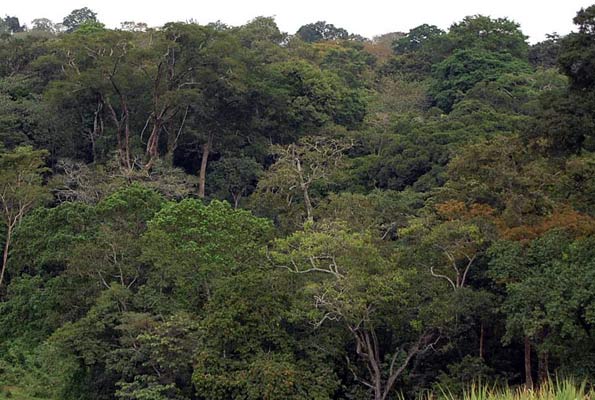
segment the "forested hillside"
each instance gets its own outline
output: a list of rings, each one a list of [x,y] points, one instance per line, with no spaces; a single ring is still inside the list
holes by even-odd
[[[553,376],[593,382],[595,373],[595,5],[577,12],[575,32],[531,45],[515,21],[474,15],[453,24],[446,32],[430,24],[369,39],[322,21],[303,26],[294,34],[281,33],[273,18],[259,17],[241,26],[171,22],[157,29],[138,22],[123,22],[121,29],[107,29],[88,8],[75,10],[59,25],[42,18],[25,28],[15,16],[0,19],[0,240],[3,255],[0,274],[0,395],[63,400],[376,399],[414,398],[427,391],[459,395],[473,382],[537,387]]]

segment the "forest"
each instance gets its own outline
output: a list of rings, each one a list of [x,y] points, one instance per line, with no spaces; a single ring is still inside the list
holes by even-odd
[[[59,24],[42,17],[25,27],[15,15],[0,18],[0,243],[3,247],[0,275],[0,399],[113,400],[285,400],[462,398],[475,385],[537,391],[565,379],[588,393],[595,379],[595,5],[576,11],[574,32],[532,44],[514,20],[471,14],[444,30],[429,24],[368,39],[324,21],[306,24],[292,35],[281,31],[272,17],[259,17],[240,26],[175,21],[156,28],[131,20],[109,30],[88,7],[74,10]]]

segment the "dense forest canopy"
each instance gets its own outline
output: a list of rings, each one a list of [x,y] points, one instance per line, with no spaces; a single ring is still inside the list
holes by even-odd
[[[594,382],[595,364],[595,5],[577,12],[576,32],[531,45],[515,21],[473,14],[445,30],[429,24],[368,39],[323,21],[304,25],[292,36],[279,30],[273,18],[259,17],[241,26],[172,22],[156,29],[135,21],[123,22],[120,29],[107,29],[89,8],[76,9],[59,24],[40,17],[27,28],[13,15],[0,19],[0,240],[3,249],[0,276],[0,399],[14,391],[45,399],[126,400],[197,399],[389,399],[445,389],[458,396],[474,381],[537,387],[553,375]]]

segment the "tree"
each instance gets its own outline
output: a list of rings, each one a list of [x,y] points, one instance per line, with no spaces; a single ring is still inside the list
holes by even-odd
[[[5,229],[2,265],[0,272],[0,288],[3,282],[8,265],[9,252],[11,248],[14,230],[28,212],[43,201],[47,194],[47,189],[43,186],[42,176],[47,170],[44,159],[48,153],[44,150],[34,150],[30,147],[19,147],[12,151],[0,153],[0,201],[1,213]]]
[[[507,271],[519,275],[509,276],[498,275],[498,279],[511,284],[518,278],[523,281],[531,273],[521,265],[528,261],[529,257],[524,256],[523,245],[545,236],[554,235],[557,230],[564,230],[576,235],[590,235],[594,223],[590,216],[577,213],[565,204],[566,199],[557,199],[547,188],[556,187],[562,173],[557,168],[553,170],[538,156],[528,150],[516,137],[498,138],[493,144],[472,145],[462,152],[451,161],[448,172],[450,179],[441,191],[443,195],[447,193],[454,194],[451,190],[456,186],[457,198],[467,203],[477,203],[475,212],[471,207],[471,214],[482,215],[484,219],[495,227],[499,236],[514,241],[506,251],[503,247],[492,246],[489,253],[494,263],[502,261],[501,268],[506,264]],[[529,318],[518,316],[524,312],[530,314],[534,311],[536,316],[530,318],[542,319],[541,309],[546,306],[538,305],[534,308],[522,299],[540,304],[544,282],[531,281],[525,288],[526,292],[516,292],[514,301],[510,295],[503,302],[512,301],[520,310],[514,323],[517,328],[519,323],[526,329],[516,329],[516,335],[523,338],[525,366],[525,379],[527,386],[533,386],[531,355],[533,346],[537,345],[541,346],[539,337],[542,333]],[[547,354],[539,355],[542,371],[547,369],[546,365]],[[512,260],[513,248],[521,254]],[[540,271],[539,262],[535,266],[535,271]],[[547,254],[542,260],[550,258]]]
[[[558,58],[560,54],[561,46],[561,37],[556,33],[546,35],[546,40],[535,44],[530,47],[529,54],[529,62],[534,66],[546,68],[555,68],[558,64]]]
[[[271,65],[262,83],[266,102],[263,106],[274,107],[275,113],[271,115],[271,111],[264,109],[258,109],[259,114],[268,117],[263,121],[281,130],[277,142],[293,140],[325,125],[333,123],[352,129],[357,128],[364,119],[366,112],[366,104],[361,91],[352,89],[333,71],[323,70],[319,67],[303,60],[289,62],[285,61]]]
[[[595,138],[593,134],[593,128],[595,124],[595,97],[593,89],[595,88],[595,65],[593,60],[595,56],[595,6],[591,6],[578,12],[573,22],[578,26],[578,32],[572,33],[560,40],[558,63],[561,70],[570,80],[567,90],[556,91],[544,95],[542,99],[542,107],[539,111],[534,121],[527,130],[528,136],[532,139],[543,139],[547,141],[545,149],[551,153],[558,154],[579,153],[584,150],[593,151],[595,147]]]
[[[559,64],[562,70],[571,80],[571,87],[578,90],[591,89],[595,86],[595,63],[594,59],[595,53],[595,46],[592,41],[595,37],[595,4],[585,9],[581,9],[573,20],[579,31],[568,35],[561,40],[561,48],[559,58]]]
[[[375,58],[365,51],[363,51],[363,46],[358,43],[348,43],[343,46],[329,45],[329,49],[322,52],[323,57],[321,65],[321,68],[332,71],[341,78],[349,88],[357,89],[371,86],[371,82],[370,76],[376,63]],[[324,49],[323,44],[318,47]]]
[[[179,144],[181,154],[200,155],[198,169],[199,181],[198,196],[205,197],[208,162],[212,152],[222,144],[227,144],[230,138],[238,139],[248,124],[246,109],[246,84],[247,72],[243,53],[237,36],[225,28],[187,24],[172,23],[165,27],[166,40],[161,51],[165,56],[159,61],[155,78],[155,89],[151,106],[152,127],[147,143],[146,152],[148,160],[156,160],[159,153],[160,138],[163,132],[167,132],[167,144],[166,157],[172,158]],[[186,123],[186,136],[179,130],[174,130],[171,125],[173,118],[179,118]]]
[[[14,16],[8,16],[7,14],[4,18],[0,18],[0,33],[5,33],[12,34],[22,32],[26,29],[25,25],[21,26],[18,18]]]
[[[131,107],[134,111],[144,99],[138,94],[148,89],[150,84],[141,70],[131,65],[133,59],[138,62],[145,61],[143,53],[136,50],[130,33],[114,31],[100,31],[89,34],[78,31],[65,37],[60,41],[58,60],[62,67],[61,79],[55,79],[46,90],[46,98],[49,106],[59,112],[61,116],[57,124],[63,133],[75,129],[73,141],[90,153],[87,157],[92,161],[101,161],[101,155],[113,150],[100,147],[100,142],[110,146],[115,140],[115,152],[121,167],[131,171],[134,157],[134,142],[133,129],[143,115],[131,115]],[[108,139],[106,135],[113,132],[113,136]],[[134,95],[136,102],[132,101]]]
[[[491,19],[490,17],[479,15],[465,17],[461,22],[453,24],[449,30],[448,37],[452,42],[454,47],[458,49],[466,49],[479,48],[490,52],[503,53],[507,53],[514,58],[519,59],[526,59],[529,47],[526,41],[527,38],[520,29],[519,24],[506,18]]]
[[[441,197],[445,200],[458,200],[465,204],[478,203],[492,208],[501,235],[522,239],[524,235],[532,236],[531,227],[539,225],[552,209],[554,202],[545,189],[555,184],[556,173],[548,169],[541,160],[528,150],[517,137],[500,137],[488,142],[482,142],[467,146],[449,163],[448,172],[449,179],[441,191]]]
[[[32,19],[32,24],[31,31],[45,32],[53,34],[57,32],[57,28],[56,26],[50,19],[46,18],[37,18],[33,20]]]
[[[238,28],[238,35],[243,46],[252,49],[258,49],[265,52],[272,51],[277,46],[270,46],[271,44],[276,45],[281,45],[287,38],[287,34],[281,32],[273,17],[257,17],[246,24]]]
[[[478,48],[473,48],[462,50],[458,49],[450,56],[435,66],[433,74],[434,82],[430,90],[435,100],[437,106],[447,112],[451,111],[454,104],[463,98],[466,92],[478,83],[484,81],[492,81],[508,73],[521,73],[530,71],[530,66],[524,61],[517,59],[506,53],[498,53]]]
[[[0,79],[0,143],[7,149],[12,149],[19,146],[29,145],[35,142],[35,139],[43,128],[44,124],[43,119],[44,117],[43,108],[38,94],[34,93],[36,89],[31,79],[28,79],[19,74],[13,76]]]
[[[328,24],[324,21],[318,21],[318,22],[305,25],[299,28],[295,35],[299,36],[303,41],[311,43],[321,41],[332,40],[349,39],[349,33],[345,29],[336,27],[332,24]]]
[[[592,91],[580,89],[576,91],[565,89],[545,93],[540,99],[540,106],[534,118],[523,130],[524,135],[529,141],[539,143],[544,151],[553,155],[562,156],[572,154],[579,154],[583,151],[595,151],[595,137],[593,133],[595,128],[595,120],[593,110],[595,110],[595,96]]]
[[[123,21],[125,22],[121,22],[121,30],[135,32],[145,32],[148,28],[148,27],[147,23],[142,22],[128,21]]]
[[[365,376],[361,375],[359,370],[347,356],[347,366],[355,380],[371,392],[375,400],[384,400],[389,398],[398,380],[415,357],[431,349],[439,337],[419,319],[419,303],[411,309],[413,297],[408,297],[405,280],[406,272],[394,267],[371,242],[368,234],[350,233],[340,222],[322,226],[308,226],[305,231],[299,231],[284,239],[278,239],[272,249],[270,255],[272,262],[276,267],[304,277],[304,290],[312,297],[311,313],[314,326],[319,327],[329,324],[338,324],[349,334],[353,341],[355,356],[364,365]],[[390,335],[382,336],[385,331],[393,331]]]
[[[228,143],[231,138],[238,138],[238,133],[243,132],[241,125],[250,123],[246,118],[246,86],[247,66],[240,50],[238,38],[227,33],[215,33],[216,40],[212,41],[208,36],[204,41],[213,45],[205,48],[203,55],[209,61],[208,68],[201,68],[196,80],[202,82],[202,103],[196,114],[194,129],[201,145],[201,153],[199,173],[199,197],[204,197],[206,189],[206,176],[209,158],[216,147]],[[225,124],[220,123],[225,120]]]
[[[533,367],[531,363],[531,347],[537,351],[537,385],[547,381],[553,364],[567,358],[567,352],[572,353],[573,343],[584,343],[590,341],[586,338],[592,333],[591,295],[587,295],[592,285],[591,277],[595,271],[593,263],[589,257],[592,252],[589,248],[592,238],[575,239],[570,232],[559,230],[550,232],[525,245],[508,241],[496,242],[489,251],[491,256],[489,273],[494,281],[505,288],[507,295],[503,303],[503,310],[506,315],[506,333],[502,339],[506,344],[515,339],[522,339],[525,343],[525,368],[527,385],[531,387],[532,381]],[[569,362],[568,368],[573,368],[572,364],[578,365],[581,357],[577,355],[575,360]]]
[[[122,375],[118,383],[118,389],[115,394],[118,399],[135,400],[141,398],[150,398],[186,399],[192,397],[194,393],[191,377],[193,369],[192,364],[201,338],[200,323],[193,314],[179,313],[169,316],[164,321],[157,321],[145,313],[135,313],[131,312],[123,315],[122,322],[118,328],[122,335],[120,339],[120,349],[115,355],[117,360],[110,363],[110,368]]]
[[[248,266],[270,235],[270,225],[268,221],[252,216],[248,211],[232,208],[228,203],[214,200],[208,205],[204,205],[200,200],[186,199],[178,203],[168,203],[151,220],[142,240],[142,259],[153,266],[149,278],[149,286],[159,293],[171,293],[171,306],[191,309],[202,306],[212,296],[213,286],[216,279],[239,271]]]
[[[296,195],[301,196],[304,203],[307,222],[314,222],[314,205],[311,195],[311,189],[313,185],[323,183],[342,167],[344,154],[353,144],[341,140],[327,139],[320,137],[306,137],[298,143],[285,146],[273,146],[273,152],[277,155],[278,159],[259,182],[258,191],[267,192],[280,196],[294,197]]]
[[[420,50],[429,42],[445,34],[443,30],[434,25],[423,24],[410,30],[405,36],[396,39],[393,43],[393,51],[397,54],[403,54],[415,52]]]
[[[423,195],[408,190],[399,192],[388,190],[375,190],[367,194],[353,193],[345,191],[338,193],[330,193],[320,204],[315,213],[318,219],[323,222],[330,222],[338,220],[347,222],[351,230],[355,232],[369,232],[374,239],[390,242],[396,240],[399,236],[399,229],[407,226],[410,218],[415,216],[423,204]]]
[[[332,369],[332,355],[340,350],[321,351],[322,346],[336,342],[317,332],[312,332],[305,317],[296,307],[304,297],[300,289],[296,288],[293,277],[280,270],[273,270],[263,265],[263,258],[256,258],[240,272],[218,280],[204,314],[201,325],[204,334],[194,362],[193,382],[199,393],[210,393],[217,398],[241,398],[256,400],[268,398],[298,400],[331,398],[340,385],[336,374]]]
[[[426,255],[428,259],[430,273],[437,278],[444,279],[455,291],[466,286],[469,273],[481,254],[486,240],[483,233],[477,224],[456,220],[451,220],[435,226],[424,236],[422,248],[427,249]]]
[[[68,15],[64,19],[62,23],[67,29],[67,32],[72,32],[79,28],[82,25],[86,23],[91,23],[98,22],[97,13],[86,7],[82,7],[84,8],[74,10]]]
[[[114,285],[119,285],[125,289],[129,289],[138,284],[139,280],[143,279],[144,271],[140,261],[141,249],[141,236],[146,230],[148,221],[156,214],[164,203],[164,199],[154,191],[137,185],[131,185],[112,194],[98,203],[94,208],[95,217],[92,225],[88,229],[83,240],[78,240],[70,249],[67,272],[73,275],[85,277],[96,280],[104,289],[109,289]]]
[[[225,157],[213,163],[212,164],[213,171],[211,177],[213,188],[212,192],[219,198],[226,199],[230,197],[234,208],[238,208],[241,199],[250,194],[255,190],[258,179],[262,174],[262,166],[252,158],[244,157],[239,158],[235,157]]]

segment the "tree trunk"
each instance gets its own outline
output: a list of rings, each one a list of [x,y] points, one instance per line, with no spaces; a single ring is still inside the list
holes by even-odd
[[[479,357],[482,359],[484,359],[484,341],[485,337],[484,324],[485,323],[481,322],[480,327],[479,349]]]
[[[146,152],[147,157],[148,161],[144,168],[148,170],[151,169],[156,160],[158,156],[159,133],[160,133],[162,125],[162,121],[157,117],[154,122],[153,128],[149,137],[147,141]]]
[[[383,394],[381,388],[375,387],[374,392],[374,400],[383,400]]]
[[[91,146],[92,160],[92,164],[94,164],[97,160],[96,144],[94,135],[92,133],[90,136]]]
[[[529,337],[525,336],[524,341],[524,365],[525,373],[526,387],[529,389],[533,389],[534,385],[533,384],[532,374],[531,361],[531,346],[530,342]]]
[[[239,206],[240,199],[242,198],[242,194],[240,193],[232,193],[232,197],[234,201],[234,209],[237,209]]]
[[[103,131],[103,121],[100,112],[102,111],[103,107],[102,97],[99,95],[98,99],[96,111],[94,113],[93,130],[90,136],[92,151],[93,163],[97,162],[96,140],[100,137]]]
[[[191,106],[187,106],[178,130],[174,132],[174,123],[173,118],[169,120],[168,138],[167,145],[166,159],[173,167],[173,160],[175,151],[177,148],[178,138],[182,135],[183,131],[189,111],[190,107]]]
[[[121,166],[131,170],[130,149],[130,138],[129,117],[129,113],[127,105],[123,97],[120,96],[121,115],[119,116],[107,97],[104,101],[109,110],[117,132],[117,141],[119,161]]]
[[[0,288],[2,285],[5,273],[7,266],[8,254],[10,246],[12,234],[12,228],[10,224],[8,224],[7,229],[5,242],[3,251],[2,266],[0,273]]]
[[[212,135],[210,135],[206,143],[202,147],[202,155],[200,168],[199,175],[199,187],[198,194],[199,198],[204,198],[205,196],[206,176],[206,172],[208,164],[208,157],[210,153],[212,144]]]
[[[302,190],[307,216],[307,222],[313,222],[313,208],[311,200],[308,192],[309,188],[309,183],[306,182],[302,168],[300,159],[295,150],[295,146],[292,145],[293,159],[294,157],[296,170],[299,178],[300,189]]]
[[[549,353],[546,351],[540,351],[538,354],[538,384],[542,384],[548,380],[549,376]]]
[[[124,139],[124,145],[123,154],[125,166],[126,166],[129,171],[132,168],[130,152],[130,133],[129,122],[128,111],[126,111],[125,123],[124,132],[125,132]]]
[[[414,357],[430,348],[427,341],[431,340],[431,335],[424,334],[419,338],[417,343],[410,348],[404,360],[398,366],[397,363],[400,350],[395,349],[395,353],[389,363],[385,380],[383,377],[383,373],[382,369],[386,367],[386,363],[382,361],[380,346],[374,329],[363,329],[359,326],[355,327],[349,325],[348,328],[352,334],[356,344],[356,353],[367,365],[367,369],[370,375],[368,380],[360,379],[352,369],[352,372],[356,380],[364,384],[373,394],[374,400],[388,400],[396,382]]]
[[[313,208],[311,200],[309,195],[307,186],[303,185],[302,186],[303,196],[307,214],[307,221],[309,222],[313,222]]]

